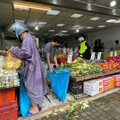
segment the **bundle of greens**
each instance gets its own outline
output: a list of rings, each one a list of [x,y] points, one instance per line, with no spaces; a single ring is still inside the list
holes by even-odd
[[[71,63],[66,63],[64,64],[64,68],[68,69],[72,72],[75,72],[78,77],[87,76],[93,74],[101,73],[104,72],[104,69],[99,67],[99,66],[92,62],[88,60],[83,59],[79,57],[73,62]]]

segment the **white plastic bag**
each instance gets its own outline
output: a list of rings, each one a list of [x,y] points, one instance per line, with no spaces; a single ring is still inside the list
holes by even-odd
[[[5,57],[0,55],[0,68],[3,68],[4,62],[5,61]]]

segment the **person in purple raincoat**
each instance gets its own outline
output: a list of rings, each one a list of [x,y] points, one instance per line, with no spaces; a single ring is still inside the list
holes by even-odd
[[[22,71],[23,75],[23,79],[26,90],[31,100],[32,104],[32,109],[31,107],[28,113],[27,116],[30,116],[38,112],[39,110],[38,108],[42,106],[43,98],[43,97],[47,92],[44,76],[43,69],[42,70],[41,60],[39,54],[39,52],[36,45],[36,38],[30,34],[29,35],[28,30],[25,24],[19,22],[15,22],[11,27],[10,30],[15,32],[17,37],[21,38],[23,40],[21,48],[14,47],[12,46],[10,50],[11,51],[12,51],[13,56],[19,58],[23,60]]]

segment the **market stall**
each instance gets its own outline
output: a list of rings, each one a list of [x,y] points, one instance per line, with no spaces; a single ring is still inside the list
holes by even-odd
[[[20,67],[21,63],[17,63],[16,57],[15,59],[8,55],[10,55],[10,54],[4,51],[0,52],[0,119],[2,120],[6,120],[6,115],[8,119],[13,118],[13,120],[17,120],[17,116],[18,100],[16,92],[16,89],[19,88],[20,84],[20,80],[19,78],[18,71],[14,70],[19,67],[18,66]],[[16,60],[16,64],[15,62]]]
[[[78,98],[78,102],[87,97],[89,99],[98,95],[105,94],[111,90],[115,88],[116,89],[120,87],[120,46],[119,42],[120,38],[119,32],[120,28],[119,26],[120,22],[120,11],[119,5],[109,5],[110,1],[105,2],[104,0],[99,1],[95,0],[90,1],[76,0],[67,0],[65,3],[64,0],[59,0],[60,2],[47,1],[41,0],[33,1],[35,0],[27,0],[15,2],[15,0],[1,0],[0,5],[0,50],[7,50],[14,46],[14,53],[19,55],[19,48],[21,48],[21,42],[23,50],[20,54],[24,56],[23,59],[24,61],[27,57],[26,63],[22,64],[26,74],[29,73],[29,70],[25,69],[30,62],[30,69],[32,69],[32,64],[36,65],[31,73],[36,73],[31,77],[26,77],[27,75],[24,76],[27,78],[32,78],[32,84],[32,88],[35,88],[36,99],[40,94],[38,88],[45,86],[44,78],[39,87],[33,87],[33,86],[37,85],[39,78],[43,78],[46,77],[46,81],[50,83],[49,87],[50,89],[50,93],[47,93],[44,97],[42,93],[43,100],[43,104],[44,108],[42,110],[50,111],[50,109],[54,110],[58,109],[57,106],[62,106],[71,104],[71,101],[75,103]],[[19,73],[18,69],[21,67],[22,61],[13,57],[12,54],[5,51],[0,51],[0,120],[15,120],[19,117],[25,117],[28,112],[31,105],[31,101],[26,91],[23,81],[23,77]],[[13,27],[14,22],[22,23],[24,27],[17,31],[16,27]],[[20,89],[21,87],[26,97],[22,97],[22,102],[20,102],[20,94],[15,91]],[[53,41],[55,42],[52,46],[47,46],[45,52],[43,49],[45,48],[45,44]],[[54,41],[56,36],[60,36],[59,45]],[[30,61],[28,53],[33,53],[31,62]],[[52,59],[53,55],[55,57],[56,67],[53,63]],[[43,66],[44,68],[44,74],[46,72],[45,76],[43,77]],[[22,105],[23,109],[21,110],[21,103],[25,103]],[[21,40],[26,37],[27,41]],[[22,113],[22,110],[25,110],[25,114]],[[97,51],[93,52],[95,48],[97,48]],[[33,99],[35,94],[33,89]],[[52,69],[53,64],[56,68]],[[113,0],[113,2],[120,2],[117,0],[117,1]],[[41,113],[45,113],[45,111],[40,111]],[[17,26],[22,27],[19,23]],[[115,41],[119,43],[115,45]],[[25,51],[29,48],[29,52]],[[36,52],[39,48],[39,53]],[[56,53],[57,55],[57,63],[56,60]],[[42,61],[43,57],[46,59]],[[11,33],[15,31],[15,34]],[[92,57],[91,53],[94,53]],[[91,60],[89,58],[91,54]],[[45,54],[42,56],[43,52]],[[51,59],[49,62],[49,57]],[[38,103],[35,105],[38,106]],[[26,34],[27,36],[23,36]],[[17,47],[17,51],[15,50]],[[47,63],[43,65],[43,63]],[[99,52],[104,51],[106,52]],[[48,67],[50,70],[49,72]]]

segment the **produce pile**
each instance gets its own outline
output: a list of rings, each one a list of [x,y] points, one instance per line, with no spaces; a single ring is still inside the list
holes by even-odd
[[[89,61],[90,60],[85,60],[79,57],[73,62],[71,63],[66,63],[64,64],[64,68],[66,68],[70,70],[71,72],[75,72],[77,76],[78,77],[87,76],[93,74],[99,73],[103,73],[104,71],[105,70],[94,63]]]
[[[0,50],[0,55],[2,56],[6,56],[8,52],[6,51],[4,51]]]
[[[63,53],[61,54],[57,54],[57,57],[67,57],[67,54]]]
[[[110,56],[104,60],[108,61],[106,63],[102,63],[97,66],[99,66],[105,69],[106,72],[112,71],[120,69],[120,56],[118,56],[112,57]]]
[[[105,60],[109,62],[112,60],[113,61],[116,63],[120,63],[120,56],[111,57],[111,56],[105,59]]]
[[[8,52],[8,54],[5,59],[4,66],[3,64],[4,69],[8,70],[12,70],[19,69],[20,68],[22,64],[22,60],[14,57],[12,56],[12,52]]]
[[[2,88],[6,88],[15,87],[19,86],[19,80],[20,82],[18,75],[18,73],[14,70],[15,71],[11,70],[4,70],[0,68],[0,90]]]
[[[113,71],[119,69],[120,69],[120,64],[116,62],[115,62],[112,60],[108,61],[110,62],[106,62],[104,63],[98,64],[99,67],[104,68],[106,72]]]

